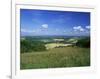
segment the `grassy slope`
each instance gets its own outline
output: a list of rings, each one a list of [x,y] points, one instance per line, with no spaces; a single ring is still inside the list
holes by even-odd
[[[64,67],[74,67],[85,66],[89,66],[90,64],[90,50],[89,48],[85,48],[71,47],[67,47],[63,48],[56,48],[46,51],[42,52],[38,52],[26,53],[21,54],[21,69],[31,69],[35,68],[33,69],[40,68],[49,68]]]

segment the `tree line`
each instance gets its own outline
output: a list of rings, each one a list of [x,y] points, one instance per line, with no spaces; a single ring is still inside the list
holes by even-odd
[[[23,53],[35,51],[45,51],[46,49],[45,44],[43,42],[39,41],[34,41],[26,40],[22,40],[21,39],[20,44],[21,53]]]

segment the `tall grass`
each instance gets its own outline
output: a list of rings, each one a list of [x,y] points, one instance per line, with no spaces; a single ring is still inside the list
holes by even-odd
[[[19,56],[21,56],[20,59],[21,57],[20,62],[21,60],[20,67],[22,69],[30,69],[45,68],[56,68],[60,67],[58,68],[65,67],[75,67],[86,66],[90,66],[90,49],[88,48],[70,47],[66,47],[62,48],[56,48],[41,52],[35,52],[27,53],[23,53]]]

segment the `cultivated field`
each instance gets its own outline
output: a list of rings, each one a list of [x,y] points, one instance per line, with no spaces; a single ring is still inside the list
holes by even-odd
[[[45,46],[47,50],[50,49],[62,47],[65,47],[72,46],[72,44],[68,44],[58,43],[49,43],[51,44],[46,44]]]
[[[64,47],[62,48],[56,48],[43,51],[31,52],[25,53],[21,53],[20,58],[21,58],[20,61],[21,61],[20,65],[21,69],[30,69],[45,68],[57,68],[61,67],[59,68],[64,67],[77,67],[86,66],[90,66],[90,48],[73,47]]]

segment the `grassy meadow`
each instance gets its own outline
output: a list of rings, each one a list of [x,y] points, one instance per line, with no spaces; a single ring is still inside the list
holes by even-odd
[[[20,63],[21,61],[20,66],[20,68],[23,69],[31,69],[46,68],[55,68],[70,67],[77,67],[90,66],[90,48],[74,46],[68,46],[60,47],[62,46],[58,47],[52,46],[53,45],[55,45],[55,43],[53,44],[48,45],[50,44],[47,44],[47,46],[55,47],[47,50],[37,51],[33,51],[25,52],[20,54]],[[61,45],[63,44],[59,44],[57,45]]]

